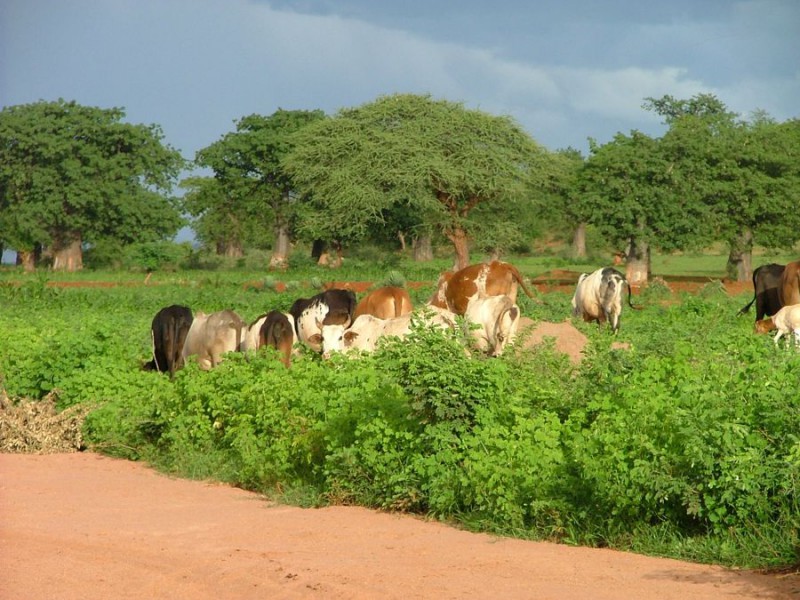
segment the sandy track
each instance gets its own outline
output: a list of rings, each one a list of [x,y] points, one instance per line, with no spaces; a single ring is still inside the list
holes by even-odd
[[[44,455],[0,454],[0,597],[5,600],[136,599],[207,600],[265,598],[373,599],[381,598],[628,599],[687,600],[749,598],[800,598],[800,581],[797,576],[783,577],[722,569],[601,549],[590,549],[506,539],[460,531],[438,523],[351,507],[303,509],[273,504],[254,494],[221,485],[174,479],[158,474],[141,464],[84,453]]]

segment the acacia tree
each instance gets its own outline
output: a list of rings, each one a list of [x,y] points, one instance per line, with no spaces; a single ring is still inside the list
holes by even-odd
[[[214,203],[215,195],[208,196],[216,219],[216,228],[219,233],[226,222],[230,225],[227,234],[230,244],[242,245],[241,233],[245,222],[263,224],[274,231],[273,253],[270,262],[270,267],[285,267],[289,255],[291,225],[296,215],[294,185],[291,178],[282,168],[281,160],[292,147],[291,135],[311,123],[325,118],[321,110],[308,111],[280,109],[268,117],[254,114],[240,119],[236,124],[236,131],[226,134],[223,138],[198,152],[195,162],[211,168],[227,201],[226,207],[227,219],[220,219],[221,205]],[[201,194],[194,198],[194,206],[202,211],[202,200],[205,196]],[[200,218],[210,218],[211,213],[206,211]]]
[[[60,100],[7,107],[0,111],[0,239],[21,256],[27,269],[32,269],[36,249],[46,245],[52,252],[54,269],[75,270],[82,267],[82,248],[84,243],[115,240],[120,244],[172,238],[183,223],[175,199],[166,195],[184,162],[178,152],[162,144],[162,132],[156,125],[137,125],[121,122],[125,115],[121,108],[103,109]]]
[[[752,249],[755,242],[768,247],[791,247],[800,237],[800,213],[797,209],[798,185],[798,171],[800,163],[800,131],[797,120],[779,124],[760,111],[750,122],[741,120],[713,95],[701,94],[689,100],[677,100],[668,95],[658,100],[650,98],[644,106],[664,116],[669,129],[661,141],[662,154],[675,170],[673,185],[675,194],[707,207],[708,219],[699,225],[713,232],[714,238],[725,242],[729,245],[728,274],[741,281],[750,280],[752,273]]]
[[[457,267],[469,265],[469,243],[475,228],[470,218],[476,206],[493,204],[499,207],[529,194],[531,182],[544,179],[548,163],[547,153],[509,117],[493,116],[477,110],[468,110],[458,103],[432,99],[426,95],[397,94],[383,97],[359,107],[342,110],[333,117],[313,124],[297,133],[295,148],[285,158],[284,165],[302,191],[314,198],[307,204],[301,229],[308,238],[320,237],[345,241],[364,238],[373,224],[382,222],[387,211],[394,205],[409,206],[428,226],[437,228],[453,243]]]
[[[635,284],[646,282],[649,277],[651,248],[656,248],[667,251],[700,245],[713,239],[713,232],[705,232],[700,225],[708,222],[709,208],[689,198],[681,198],[673,194],[674,166],[664,159],[658,140],[634,130],[630,135],[618,133],[610,143],[600,146],[590,141],[590,155],[579,174],[580,210],[616,247],[624,248],[628,281]]]

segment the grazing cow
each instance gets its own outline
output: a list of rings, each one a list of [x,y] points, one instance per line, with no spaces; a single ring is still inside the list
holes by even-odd
[[[793,305],[800,303],[800,261],[795,261],[787,264],[782,275],[779,293],[779,299],[782,307]]]
[[[498,261],[493,261],[471,265],[454,273],[447,272],[440,275],[436,292],[430,301],[431,305],[447,309],[459,315],[464,315],[470,298],[475,295],[484,296],[506,295],[516,304],[518,286],[520,286],[528,297],[534,297],[524,283],[523,277],[515,267],[509,263]]]
[[[381,319],[371,315],[365,314],[356,318],[350,327],[339,324],[325,325],[322,329],[320,335],[323,352],[323,356],[327,358],[334,352],[346,352],[357,350],[368,352],[374,351],[380,338],[385,337],[393,337],[404,338],[411,332],[412,320],[418,320],[427,325],[434,326],[444,329],[453,329],[456,324],[455,315],[445,309],[427,306],[419,311],[388,319]]]
[[[622,295],[626,286],[628,290],[628,303],[631,308],[639,309],[631,303],[631,287],[621,272],[609,267],[598,269],[590,274],[582,273],[579,278],[574,295],[571,302],[574,316],[582,316],[585,322],[597,321],[599,325],[609,321],[613,333],[617,333],[619,328],[622,309]]]
[[[153,346],[153,359],[144,365],[144,370],[153,370],[169,373],[170,379],[174,379],[174,373],[183,366],[182,350],[193,319],[192,311],[189,307],[178,305],[171,305],[158,311],[152,322],[151,329],[151,334]]]
[[[775,344],[777,345],[781,337],[793,333],[794,337],[794,345],[800,346],[800,303],[782,307],[775,315],[762,320],[756,321],[755,326],[756,333],[766,333],[777,328],[777,333],[774,339]],[[788,340],[787,346],[792,344],[791,340]]]
[[[190,356],[195,356],[202,370],[208,370],[218,365],[221,361],[224,353],[239,350],[248,325],[232,310],[224,310],[208,315],[199,311],[195,316],[186,338],[182,354],[184,360]]]
[[[383,319],[399,317],[412,312],[412,302],[408,292],[403,288],[395,286],[386,286],[374,290],[369,293],[357,303],[354,313],[354,319],[364,314],[368,314]]]
[[[783,274],[785,269],[785,265],[771,263],[762,265],[755,269],[752,276],[754,291],[754,298],[736,314],[741,315],[747,313],[754,302],[756,305],[756,321],[760,321],[766,316],[774,315],[782,306],[779,290]]]
[[[261,347],[266,345],[275,348],[282,356],[282,361],[287,368],[290,366],[290,359],[294,343],[296,342],[296,335],[294,325],[294,320],[291,314],[273,310],[256,318],[248,327],[241,344],[241,350],[245,352],[256,351]]]
[[[356,303],[356,296],[352,290],[336,289],[329,289],[308,299],[301,298],[295,301],[289,311],[294,319],[295,328],[298,340],[318,352],[322,351],[321,338],[321,330],[323,325],[334,324],[342,324],[346,327],[352,322]]]
[[[519,324],[520,314],[519,308],[510,297],[504,295],[481,297],[476,295],[469,300],[465,314],[466,321],[471,324],[477,324],[478,328],[471,331],[479,350],[485,351],[491,356],[497,356],[501,355],[505,347],[514,337]]]

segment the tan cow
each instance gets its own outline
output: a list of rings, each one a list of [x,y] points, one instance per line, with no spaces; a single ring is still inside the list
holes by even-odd
[[[240,349],[244,352],[253,352],[264,346],[274,347],[281,355],[283,364],[288,368],[291,363],[291,357],[297,337],[294,325],[294,319],[291,314],[273,310],[256,318],[248,327],[241,343]]]
[[[218,365],[221,361],[224,353],[239,350],[247,328],[245,323],[233,310],[224,310],[208,315],[200,311],[195,315],[183,346],[182,356],[184,361],[190,356],[195,356],[202,370],[208,370]]]
[[[413,309],[412,302],[408,292],[403,288],[396,286],[386,286],[376,289],[370,292],[360,300],[356,306],[354,313],[354,319],[364,314],[368,314],[383,319],[398,317],[411,313]]]
[[[794,344],[800,347],[800,303],[784,306],[775,315],[755,322],[755,331],[758,333],[766,333],[777,328],[777,333],[774,339],[775,345],[777,345],[782,336],[794,335]],[[792,345],[791,339],[787,345]]]
[[[491,356],[498,356],[502,354],[506,345],[513,340],[519,325],[520,311],[518,307],[510,297],[503,295],[481,297],[476,295],[469,300],[464,317],[468,323],[478,325],[477,329],[472,329],[471,333],[475,340],[478,349],[486,352]]]
[[[509,263],[498,261],[493,261],[471,265],[454,273],[447,272],[440,275],[437,285],[437,290],[430,301],[430,305],[448,309],[457,315],[464,315],[469,301],[473,296],[507,296],[516,304],[518,285],[529,298],[535,297],[526,286],[523,277],[517,269]]]

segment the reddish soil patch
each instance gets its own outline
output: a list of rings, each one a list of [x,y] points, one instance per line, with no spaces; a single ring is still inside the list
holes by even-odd
[[[777,599],[798,597],[800,582],[797,575],[778,576],[682,562],[615,551],[508,539],[462,531],[436,522],[353,507],[303,509],[273,504],[255,494],[217,484],[174,479],[158,474],[141,464],[103,457],[90,453],[41,455],[0,454],[0,574],[0,596],[5,600],[45,599],[212,600],[263,598],[378,599],[470,598],[604,600],[705,600],[754,598]]]

